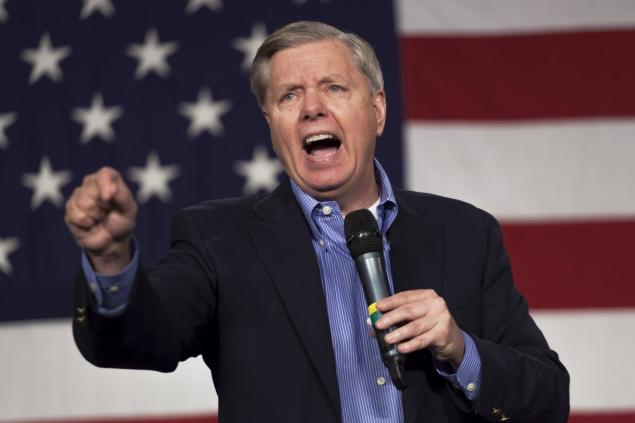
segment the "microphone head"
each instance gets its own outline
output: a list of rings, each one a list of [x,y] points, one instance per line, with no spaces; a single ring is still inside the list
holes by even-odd
[[[382,238],[376,220],[372,213],[367,209],[360,209],[347,214],[345,218],[344,226],[347,245],[352,256],[355,259],[361,255],[370,252],[383,253]]]

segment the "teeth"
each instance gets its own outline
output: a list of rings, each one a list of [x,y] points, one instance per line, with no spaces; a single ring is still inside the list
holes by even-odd
[[[332,139],[336,138],[332,135],[328,134],[317,134],[306,138],[305,141],[306,144],[310,144],[314,142],[326,139]]]

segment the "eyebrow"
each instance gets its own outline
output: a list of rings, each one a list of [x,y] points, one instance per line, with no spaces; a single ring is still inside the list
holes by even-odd
[[[332,75],[328,75],[321,78],[318,83],[321,85],[326,83],[337,82],[344,82],[346,79],[344,75],[336,74],[330,74]]]
[[[318,85],[322,85],[328,83],[337,82],[341,82],[346,79],[343,75],[339,74],[331,74],[321,77],[318,81]],[[292,82],[290,83],[282,84],[277,91],[282,92],[291,91],[302,87],[302,83]]]

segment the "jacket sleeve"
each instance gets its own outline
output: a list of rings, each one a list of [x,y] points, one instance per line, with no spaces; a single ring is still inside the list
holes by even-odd
[[[472,335],[482,360],[480,396],[472,406],[472,411],[491,421],[536,422],[566,422],[569,414],[569,375],[556,353],[550,349],[543,335],[529,314],[527,303],[514,285],[509,259],[503,245],[501,232],[498,224],[491,215],[486,215],[486,227],[488,243],[482,283],[483,317],[483,336]]]
[[[180,361],[201,354],[210,338],[216,305],[215,276],[213,267],[202,236],[194,220],[184,211],[180,211],[173,219],[171,233],[171,246],[168,254],[154,267],[146,271],[139,265],[127,306],[121,314],[111,318],[98,314],[95,300],[89,289],[81,271],[76,281],[75,296],[76,313],[73,322],[73,332],[76,344],[84,357],[96,366],[156,370],[165,372],[174,370]]]

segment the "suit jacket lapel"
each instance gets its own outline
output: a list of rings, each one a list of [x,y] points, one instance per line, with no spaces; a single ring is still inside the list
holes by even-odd
[[[312,245],[310,230],[290,188],[290,184],[286,181],[270,196],[266,198],[254,208],[255,214],[248,227],[255,245],[264,263],[302,343],[331,401],[337,416],[341,419],[340,405],[335,363],[326,305],[322,288],[319,266]]]
[[[422,200],[399,191],[395,191],[399,212],[388,233],[390,244],[390,256],[394,287],[396,292],[423,288],[435,290],[438,294],[442,296],[445,234],[443,225],[426,216],[426,207]],[[424,375],[420,373],[408,375],[409,388],[403,392],[402,397],[404,405],[404,421],[407,423],[415,421],[420,406],[425,400],[424,388],[427,384]],[[410,359],[423,360],[429,360],[429,356],[425,354],[415,354]],[[414,367],[421,369],[429,366],[418,362]]]

